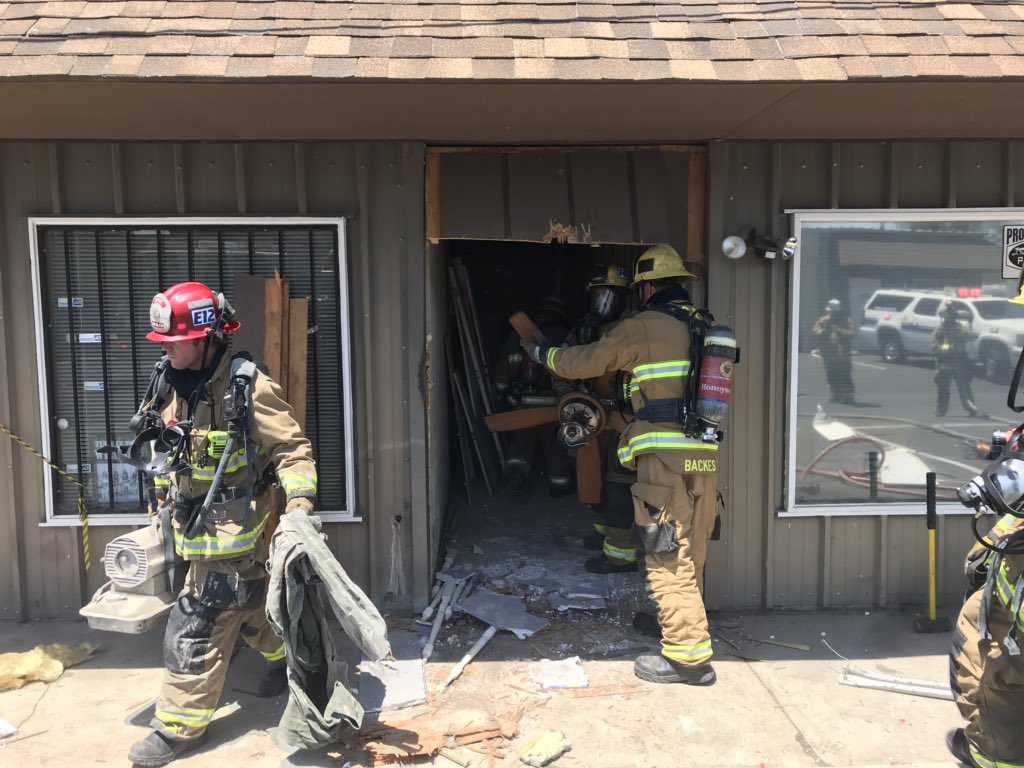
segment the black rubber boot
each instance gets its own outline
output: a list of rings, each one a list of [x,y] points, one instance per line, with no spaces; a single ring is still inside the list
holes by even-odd
[[[603,547],[605,536],[597,532],[584,536],[582,540],[584,549],[591,551],[601,551]]]
[[[183,754],[197,748],[206,743],[209,734],[205,731],[198,737],[190,739],[179,739],[159,731],[153,731],[145,738],[135,743],[129,750],[128,759],[136,766],[143,768],[155,768],[169,764]]]
[[[280,695],[284,693],[288,690],[286,661],[273,662],[271,667],[260,681],[257,692],[257,695],[263,698],[272,698]]]
[[[639,678],[645,681],[655,683],[681,683],[700,686],[707,686],[713,684],[716,680],[716,675],[710,663],[706,662],[698,665],[685,665],[674,663],[660,654],[639,656],[634,663],[634,674]]]
[[[639,612],[634,615],[632,624],[635,631],[639,634],[660,640],[662,636],[662,631],[657,617],[653,614],[645,612]]]
[[[587,572],[595,574],[604,574],[634,572],[638,569],[636,561],[630,563],[624,562],[620,563],[616,563],[602,556],[587,559],[584,564],[584,568]]]
[[[949,751],[953,756],[963,764],[971,768],[978,768],[978,764],[973,758],[970,752],[968,741],[963,728],[957,728],[947,732],[946,737],[946,744]]]

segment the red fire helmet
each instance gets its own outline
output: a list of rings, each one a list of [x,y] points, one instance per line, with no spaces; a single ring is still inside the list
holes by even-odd
[[[147,334],[146,339],[159,343],[204,338],[215,328],[227,304],[222,294],[216,294],[205,285],[197,282],[185,282],[177,284],[154,296],[150,309],[150,320],[153,330]],[[239,329],[242,324],[230,319],[224,323],[223,333],[231,333]]]

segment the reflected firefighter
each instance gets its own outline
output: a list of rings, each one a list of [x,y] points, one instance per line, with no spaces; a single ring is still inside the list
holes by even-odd
[[[833,298],[827,303],[824,314],[815,324],[812,332],[825,367],[826,376],[830,390],[830,401],[845,404],[854,404],[854,385],[852,379],[852,344],[855,333],[852,323],[840,301]]]
[[[931,350],[935,357],[937,371],[934,379],[937,389],[936,416],[945,416],[948,409],[951,390],[951,382],[955,382],[962,407],[972,417],[980,417],[984,416],[975,404],[971,386],[973,375],[973,364],[968,355],[967,344],[977,336],[971,330],[968,323],[970,316],[966,311],[957,309],[951,300],[945,300],[939,309],[940,325],[933,333],[931,339]]]

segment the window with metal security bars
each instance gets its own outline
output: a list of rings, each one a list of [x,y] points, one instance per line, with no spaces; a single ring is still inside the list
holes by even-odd
[[[152,295],[178,282],[196,280],[222,292],[236,305],[245,298],[235,295],[235,275],[244,274],[272,277],[276,271],[289,280],[293,297],[310,296],[306,433],[313,446],[319,472],[318,512],[352,514],[351,468],[346,465],[352,439],[348,422],[348,324],[343,231],[337,220],[332,224],[194,224],[66,225],[36,219],[39,325],[44,366],[44,439],[54,460],[84,484],[90,515],[125,517],[145,513],[146,493],[141,476],[133,469],[96,452],[102,445],[128,444],[134,437],[128,425],[146,389],[152,367],[162,354],[158,345],[146,340]],[[54,474],[49,515],[54,521],[74,516],[78,491],[72,482]]]

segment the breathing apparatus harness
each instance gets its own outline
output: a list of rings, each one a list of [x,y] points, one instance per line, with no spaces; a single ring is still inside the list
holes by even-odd
[[[667,302],[647,304],[643,311],[653,311],[668,315],[687,326],[690,334],[690,374],[686,379],[683,396],[679,398],[650,399],[640,390],[644,405],[636,413],[637,418],[648,421],[678,424],[686,437],[709,443],[720,442],[724,436],[718,429],[727,409],[731,388],[732,366],[739,362],[739,352],[733,332],[725,326],[717,325],[711,312],[707,308],[697,309],[692,305]]]
[[[252,464],[253,452],[249,431],[249,417],[252,411],[253,382],[259,369],[247,352],[236,353],[231,359],[229,383],[222,400],[222,412],[227,425],[227,433],[212,431],[208,434],[207,454],[219,461],[209,488],[201,504],[183,498],[173,490],[163,505],[158,505],[154,480],[172,473],[192,474],[190,439],[194,426],[193,418],[200,399],[212,408],[214,402],[205,389],[213,372],[206,369],[211,343],[215,338],[222,345],[225,341],[225,328],[234,315],[233,309],[224,298],[220,316],[205,337],[200,370],[206,373],[187,400],[189,419],[168,425],[161,414],[171,388],[168,382],[169,362],[166,354],[155,364],[142,403],[128,424],[136,436],[129,448],[106,446],[98,450],[103,453],[112,453],[117,461],[133,466],[147,477],[147,492],[153,508],[161,507],[160,522],[163,538],[169,586],[174,591],[175,546],[171,515],[181,524],[185,539],[193,539],[203,531],[207,516],[213,504],[227,500],[221,490],[224,474],[238,445],[243,447],[247,476],[245,497],[247,501],[243,527],[248,525],[252,499],[262,494],[274,480],[270,469],[257,479]],[[146,447],[150,447],[148,460],[143,458]]]

